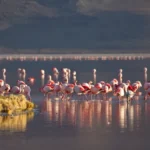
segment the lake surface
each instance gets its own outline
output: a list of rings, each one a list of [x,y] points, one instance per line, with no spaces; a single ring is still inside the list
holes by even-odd
[[[109,60],[105,61],[99,60],[71,60],[66,60],[58,61],[60,60],[46,61],[21,61],[17,60],[13,61],[8,61],[4,60],[0,62],[0,68],[7,68],[6,81],[13,86],[14,84],[15,86],[18,79],[17,68],[25,68],[27,73],[26,78],[31,77],[35,77],[35,84],[31,85],[32,91],[31,95],[33,100],[38,106],[38,111],[20,115],[12,118],[8,116],[0,116],[0,146],[2,150],[6,150],[10,149],[17,150],[39,150],[43,149],[66,150],[85,150],[83,149],[92,150],[121,150],[133,150],[150,149],[150,100],[145,102],[141,97],[140,100],[135,100],[127,105],[127,102],[118,102],[115,98],[111,101],[98,100],[92,100],[88,101],[75,99],[68,101],[56,101],[46,100],[39,90],[43,81],[40,79],[40,70],[44,69],[46,73],[45,82],[46,82],[48,73],[52,75],[52,67],[56,67],[59,69],[67,67],[73,70],[77,71],[77,80],[81,82],[86,82],[93,79],[92,69],[97,69],[97,81],[103,80],[109,82],[114,78],[118,78],[118,72],[121,67],[123,70],[123,80],[125,81],[129,79],[133,82],[139,79],[143,84],[144,80],[144,73],[143,68],[149,65],[149,59],[142,60]],[[2,78],[2,73],[0,77]],[[143,89],[141,89],[142,93]]]

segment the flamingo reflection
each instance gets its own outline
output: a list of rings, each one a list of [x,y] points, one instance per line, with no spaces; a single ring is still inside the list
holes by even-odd
[[[42,107],[42,111],[47,113],[48,115],[48,119],[57,123],[61,126],[65,125],[67,124],[72,126],[76,126],[80,128],[93,128],[95,124],[97,128],[102,126],[106,128],[110,128],[110,129],[115,127],[121,131],[121,132],[138,130],[141,128],[143,121],[146,122],[146,120],[141,121],[142,117],[142,115],[146,113],[150,113],[150,104],[147,104],[139,105],[136,103],[133,104],[131,103],[128,104],[123,102],[121,103],[112,103],[108,101],[102,102],[104,101],[84,101],[80,102],[74,101],[58,101],[47,100],[43,101],[44,105]],[[150,118],[146,118],[144,119],[148,119]]]

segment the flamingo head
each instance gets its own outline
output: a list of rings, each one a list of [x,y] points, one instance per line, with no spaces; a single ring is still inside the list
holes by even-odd
[[[90,81],[88,82],[90,86],[93,82],[91,81]]]
[[[34,77],[30,77],[26,80],[30,83],[33,84],[35,82],[35,78]]]
[[[57,68],[55,67],[53,68],[52,69],[53,73],[57,74],[56,73],[58,74],[59,72]]]
[[[76,71],[73,71],[72,75],[73,73],[73,76],[76,76]]]
[[[124,71],[121,69],[119,69],[119,72],[122,73]]]
[[[105,85],[105,82],[104,81],[100,81],[101,84],[104,85]]]
[[[111,86],[115,86],[113,85],[118,84],[118,80],[114,78],[110,83]]]
[[[9,90],[11,89],[9,84],[5,84],[5,91],[7,92],[11,91]]]
[[[67,71],[67,69],[65,68],[60,69],[62,70],[62,73],[66,73]]]
[[[19,68],[18,69],[18,73],[21,73],[21,70],[23,69]]]
[[[51,80],[52,79],[51,75],[49,75],[47,76],[48,80]]]
[[[23,81],[18,80],[17,83],[18,86],[23,85],[25,85],[25,82]]]
[[[58,68],[54,67],[53,66],[52,71],[56,71],[57,69]]]
[[[147,72],[147,67],[144,67],[144,72]]]
[[[96,73],[96,69],[93,69],[93,73]]]
[[[41,70],[40,73],[41,71],[41,75],[45,75],[45,70]]]
[[[21,72],[24,74],[26,74],[26,70],[24,69],[23,68]]]
[[[142,85],[140,81],[136,81],[137,85],[138,83],[139,88],[143,86]]]
[[[129,80],[128,79],[126,83],[129,85],[131,84],[131,81]]]
[[[113,80],[115,83],[116,84],[118,84],[118,81],[115,77]]]
[[[2,70],[3,75],[5,72],[6,74],[6,69],[4,67]]]

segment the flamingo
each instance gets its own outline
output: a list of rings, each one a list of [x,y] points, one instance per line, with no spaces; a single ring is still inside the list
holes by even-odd
[[[52,76],[50,75],[48,75],[48,80],[47,84],[53,84],[56,83],[52,80]]]
[[[88,83],[84,82],[83,84],[82,82],[82,85],[85,89],[86,91],[90,91],[92,83],[94,82],[90,81]]]
[[[27,98],[27,99],[31,101],[31,97],[30,92],[31,94],[31,89],[28,85],[24,84],[19,84],[19,86],[13,86],[10,90],[11,93],[16,94],[24,94]]]
[[[68,82],[68,78],[67,77],[63,79],[63,82],[61,88],[61,92],[64,93],[65,93],[65,89],[68,85],[69,83]]]
[[[47,96],[49,100],[49,95],[53,92],[53,88],[52,85],[48,84],[47,84],[41,88],[41,92],[45,95],[43,96]]]
[[[6,83],[4,85],[0,87],[0,93],[1,95],[8,94],[10,90],[10,85]]]
[[[24,69],[22,69],[21,73],[22,71],[22,77],[25,82],[26,73],[26,70]]]
[[[68,78],[70,81],[71,74],[71,70],[69,69],[67,69],[68,74]]]
[[[35,81],[35,78],[34,77],[30,77],[26,80],[32,85],[33,85]]]
[[[53,89],[55,94],[57,95],[57,94],[61,93],[62,86],[60,82],[56,82],[54,85],[54,89]]]
[[[81,84],[77,84],[77,81],[75,81],[74,85],[75,83],[74,90],[75,94],[79,95],[77,96],[83,95],[87,98],[84,93],[85,93],[85,89]]]
[[[68,68],[62,68],[62,77],[65,78],[63,77],[68,77],[68,70],[67,72]]]
[[[119,74],[118,75],[119,79],[119,83],[122,83],[123,77],[123,73],[122,75],[123,70],[121,69],[119,69]]]
[[[132,86],[129,86],[126,94],[127,101],[128,103],[131,99],[132,101],[135,95],[134,91],[133,93],[133,88],[130,87]]]
[[[107,99],[108,96],[108,93],[111,92],[112,92],[112,86],[108,83],[104,83],[106,84],[102,84],[102,87],[101,92],[104,98],[104,94],[105,95]]]
[[[22,72],[21,74],[22,70],[21,68],[18,68],[18,78],[21,79],[22,77]]]
[[[45,75],[45,70],[42,69],[40,72],[41,72],[41,75]]]
[[[14,94],[20,94],[21,92],[20,88],[17,86],[13,86],[10,90],[11,93]]]
[[[91,99],[93,94],[94,95],[96,96],[101,92],[102,88],[102,84],[100,83],[95,84],[93,87],[92,85],[90,90],[91,94]]]
[[[41,85],[44,86],[45,74],[45,70],[41,69],[43,70],[40,70],[40,74],[41,76],[40,75],[41,79]]]
[[[110,83],[110,84],[112,87],[113,93],[116,89],[116,85],[117,86],[119,82],[118,81],[115,77]]]
[[[96,71],[98,70],[94,69],[93,70],[93,76],[94,84],[96,84]]]
[[[53,75],[56,81],[58,81],[59,72],[57,68],[55,66],[53,69],[52,67]]]
[[[0,87],[4,86],[4,80],[2,79],[0,79]]]
[[[137,91],[142,87],[142,85],[140,81],[136,81],[136,82],[132,84],[132,86],[134,90],[133,89],[134,93],[137,93],[137,95],[141,94]]]
[[[20,80],[19,81],[18,79],[17,84],[20,88],[21,85],[26,85],[24,81]]]
[[[147,99],[150,95],[150,82],[148,81],[147,80],[147,68],[145,66],[144,71],[144,83],[145,81],[144,86],[145,93],[144,100],[148,100]]]
[[[73,71],[72,76],[73,74],[73,83],[77,82],[76,81],[76,71]]]
[[[72,97],[72,95],[74,91],[74,84],[67,84],[69,85],[65,86],[64,92],[62,98],[61,97],[62,101],[65,96],[67,99],[67,95],[71,95]],[[69,98],[71,99],[71,97]]]
[[[87,83],[85,82],[81,84],[84,89],[85,89],[84,94],[91,94],[91,87],[93,86],[92,83],[94,82],[90,81]]]
[[[24,81],[18,80],[17,83],[17,85],[19,88],[20,93],[25,95],[28,99],[29,100],[31,101],[31,97],[30,92],[31,94],[31,89]],[[15,92],[17,88],[15,88],[14,90]],[[11,90],[12,92],[14,91],[12,90]]]
[[[125,96],[125,92],[123,87],[118,87],[115,91],[116,96],[117,94],[118,100],[122,100],[120,99]]]
[[[6,82],[6,69],[4,67],[2,70],[2,74],[4,82]]]

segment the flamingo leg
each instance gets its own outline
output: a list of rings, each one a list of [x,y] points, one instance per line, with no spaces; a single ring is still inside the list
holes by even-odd
[[[61,99],[62,101],[65,96],[64,92]]]

